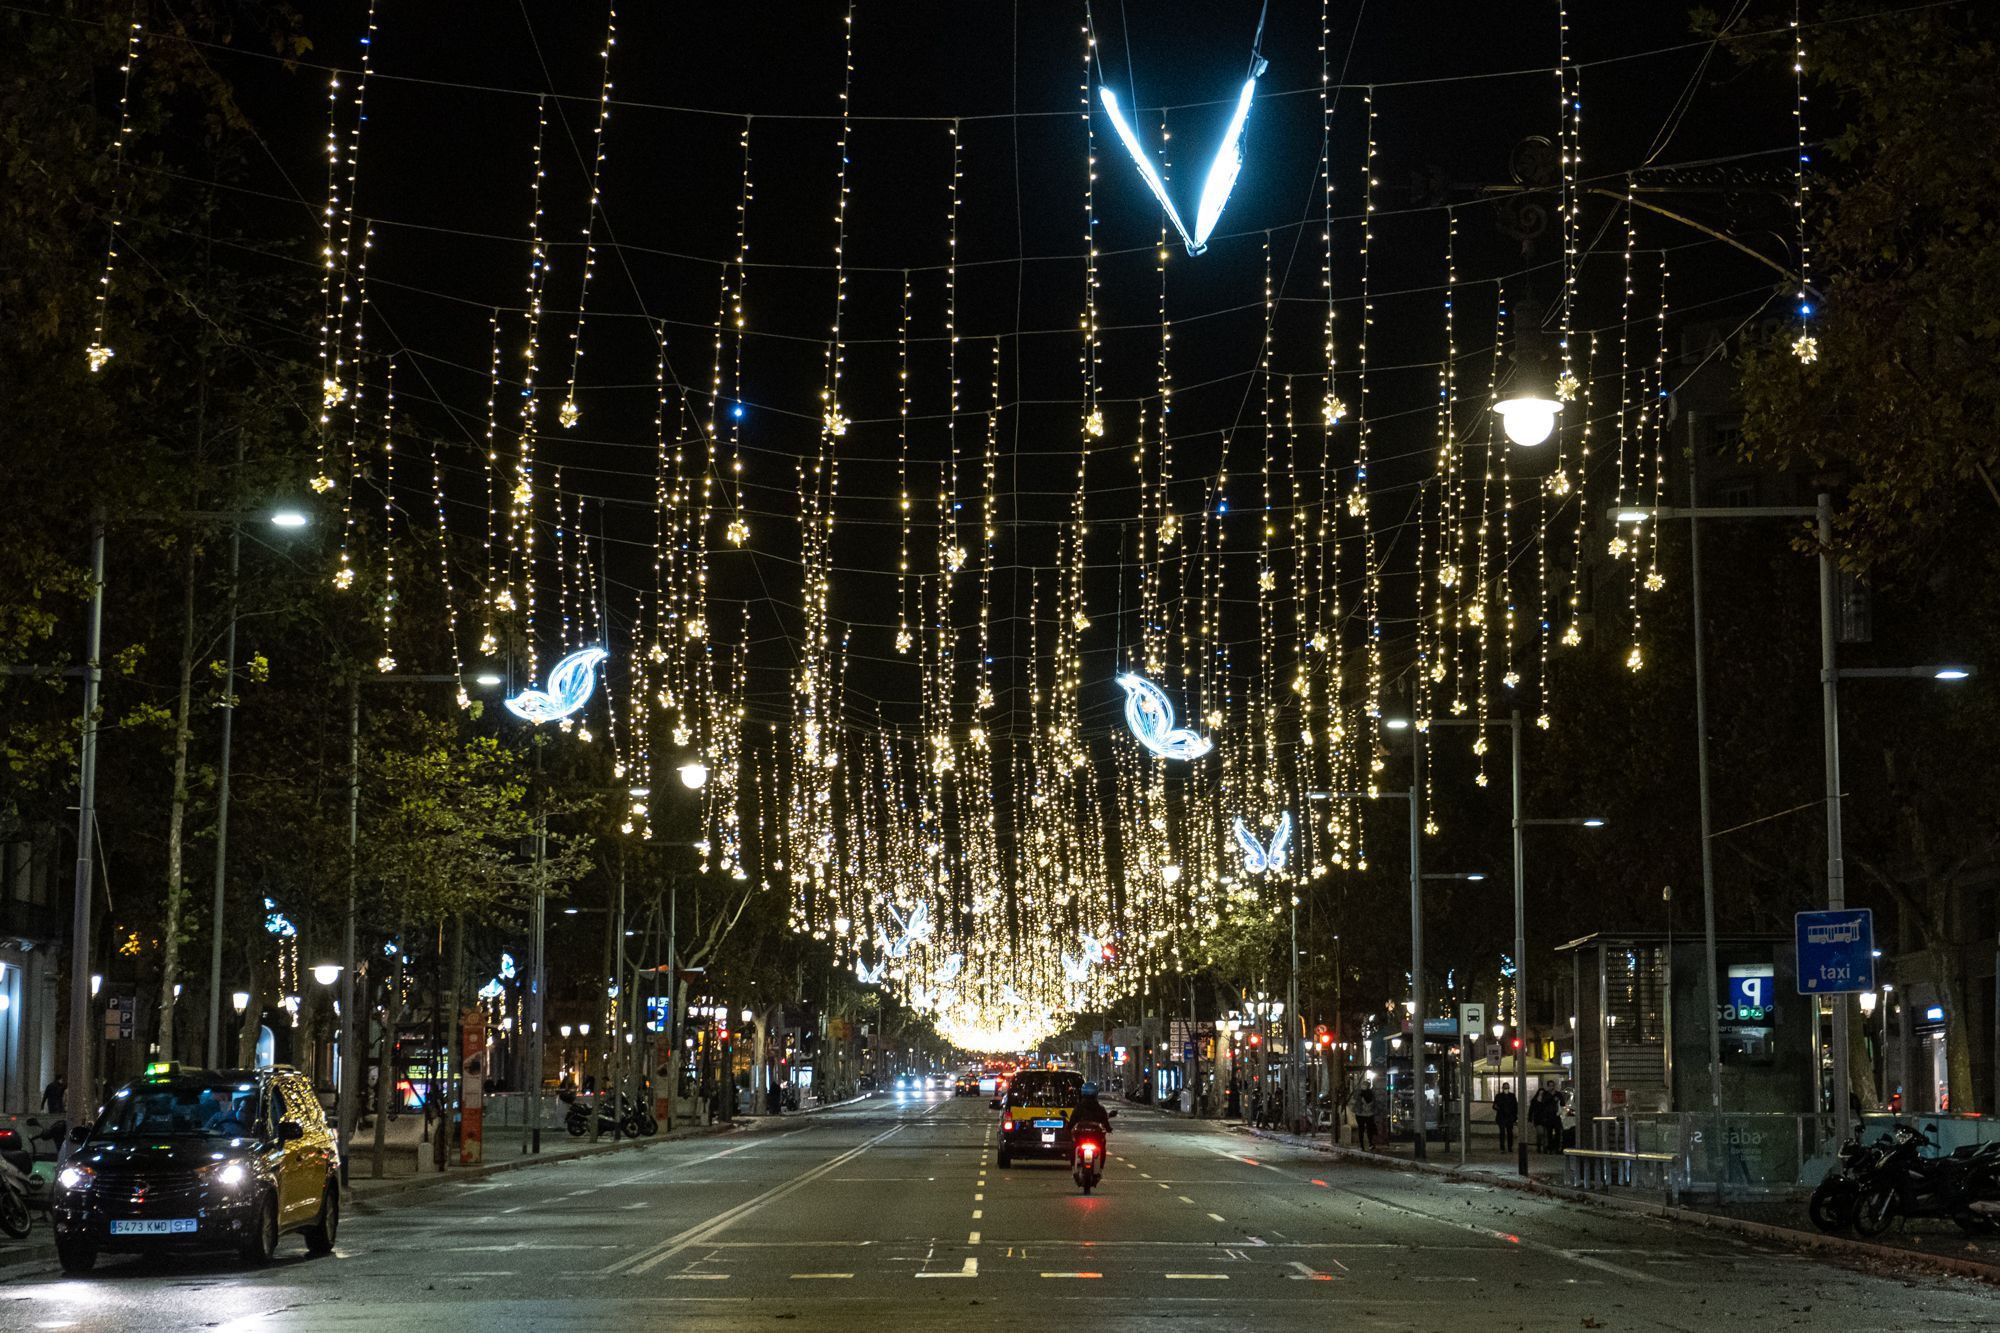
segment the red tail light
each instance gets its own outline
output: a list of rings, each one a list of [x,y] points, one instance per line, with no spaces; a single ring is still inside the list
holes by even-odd
[[[1094,1143],[1085,1142],[1081,1147],[1081,1151],[1084,1157],[1091,1158],[1095,1155],[1097,1148]]]
[[[1010,1119],[1004,1119],[1002,1127],[1004,1132],[1011,1132],[1014,1128],[1014,1122]]]

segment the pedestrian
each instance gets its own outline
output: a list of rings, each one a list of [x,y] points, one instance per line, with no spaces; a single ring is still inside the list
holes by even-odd
[[[65,1110],[67,1091],[67,1082],[61,1075],[57,1075],[45,1088],[41,1101],[43,1112],[61,1114]]]
[[[770,1080],[767,1087],[766,1097],[767,1113],[771,1115],[778,1115],[782,1113],[782,1091],[778,1083]]]
[[[1376,1102],[1373,1088],[1365,1083],[1357,1087],[1350,1101],[1350,1109],[1354,1122],[1356,1145],[1366,1151],[1373,1151],[1376,1132]]]
[[[1514,1145],[1519,1113],[1519,1101],[1510,1084],[1502,1084],[1500,1089],[1495,1095],[1492,1103],[1498,1134],[1500,1151],[1509,1151]]]
[[[1529,1122],[1537,1129],[1538,1151],[1545,1153],[1550,1152],[1552,1143],[1560,1134],[1560,1118],[1555,1096],[1551,1088],[1545,1084],[1532,1096],[1529,1108]]]

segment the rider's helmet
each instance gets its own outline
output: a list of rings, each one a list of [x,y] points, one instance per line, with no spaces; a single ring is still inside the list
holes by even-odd
[[[1085,1096],[1096,1096],[1099,1091],[1098,1087],[1094,1083],[1086,1082],[1080,1087],[1080,1093]]]

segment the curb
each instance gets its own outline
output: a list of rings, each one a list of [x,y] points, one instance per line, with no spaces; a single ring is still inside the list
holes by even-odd
[[[1991,1263],[1898,1248],[1869,1241],[1707,1213],[1676,1206],[1608,1198],[1595,1193],[1535,1179],[1392,1158],[1240,1125],[1229,1125],[1227,1131],[1306,1148],[1358,1165],[1432,1175],[1443,1179],[1491,1185],[1540,1195],[1562,1202],[1603,1208],[1670,1223],[1684,1224],[1777,1242],[1799,1249],[1926,1267],[1992,1284],[2000,1284],[2000,1264]]]

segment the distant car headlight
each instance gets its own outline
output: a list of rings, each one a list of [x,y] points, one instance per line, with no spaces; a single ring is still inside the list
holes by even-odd
[[[94,1171],[89,1167],[73,1164],[64,1167],[58,1173],[56,1179],[59,1186],[67,1190],[80,1191],[88,1188],[94,1179]]]

